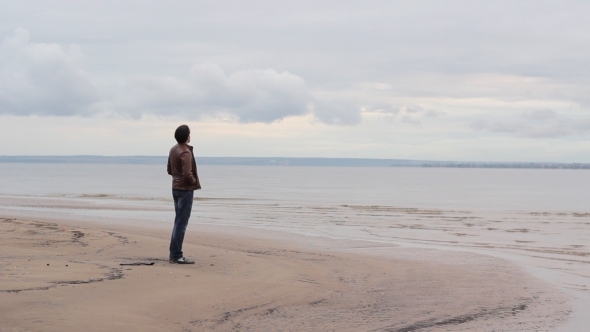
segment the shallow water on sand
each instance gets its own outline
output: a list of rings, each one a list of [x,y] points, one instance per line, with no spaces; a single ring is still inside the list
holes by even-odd
[[[452,169],[414,168],[342,168],[318,167],[200,166],[199,173],[203,190],[196,193],[191,222],[278,230],[307,235],[343,239],[354,239],[402,245],[476,252],[509,259],[525,267],[538,276],[556,285],[576,298],[578,309],[566,331],[577,331],[583,324],[583,314],[590,311],[590,211],[589,202],[590,172],[583,170]],[[161,165],[0,164],[0,211],[25,211],[42,215],[65,216],[168,228],[173,216],[169,177]]]

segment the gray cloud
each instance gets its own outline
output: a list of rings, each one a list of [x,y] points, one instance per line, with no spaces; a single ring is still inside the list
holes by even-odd
[[[542,109],[540,110],[532,110],[534,111],[524,113],[524,117],[529,120],[533,120],[534,121],[539,120],[543,120],[554,119],[558,117],[558,113],[550,109]]]
[[[157,1],[89,1],[82,6],[66,1],[36,2],[18,1],[4,3],[0,16],[0,33],[8,34],[16,24],[27,27],[39,39],[65,43],[75,43],[88,50],[93,67],[88,70],[120,71],[128,73],[181,72],[194,63],[214,62],[230,72],[251,68],[273,68],[280,72],[287,71],[301,75],[314,90],[318,85],[353,84],[361,80],[393,83],[398,77],[424,73],[455,75],[494,73],[499,75],[548,78],[569,82],[580,80],[588,86],[590,46],[588,33],[590,4],[582,1],[464,1],[458,0],[443,2],[432,0],[405,2],[380,0],[365,2],[323,2],[287,1],[273,2],[257,0],[245,2],[221,0],[213,4],[201,1],[165,3]],[[454,93],[444,89],[432,91],[424,85],[413,93],[431,95],[439,92]],[[530,89],[523,89],[519,94],[536,93]]]
[[[479,131],[485,131],[493,133],[499,133],[531,138],[556,138],[577,135],[584,135],[590,133],[590,118],[580,119],[561,115],[554,111],[549,109],[543,109],[524,113],[515,119],[507,120],[491,120],[482,118],[474,120],[470,123],[470,127],[474,130]]]
[[[586,60],[590,51],[587,33],[589,4],[582,1],[563,0],[558,2],[546,1],[444,1],[428,0],[407,2],[391,1],[348,2],[270,1],[219,1],[213,4],[201,1],[166,3],[155,1],[86,1],[83,7],[66,1],[41,2],[32,7],[29,0],[4,4],[0,20],[7,26],[14,23],[35,27],[43,36],[58,35],[73,39],[78,43],[128,43],[140,38],[164,42],[189,40],[218,47],[212,58],[197,60],[201,62],[214,61],[228,68],[254,52],[261,56],[252,60],[257,68],[276,68],[281,72],[288,63],[290,71],[299,73],[312,82],[355,81],[358,77],[385,78],[404,72],[420,72],[471,73],[492,72],[517,75],[566,76],[588,74],[590,70]],[[79,29],[69,29],[67,24],[60,24],[65,18]],[[133,66],[154,60],[145,52],[143,60]],[[230,60],[227,54],[233,50],[237,51]],[[228,61],[218,62],[222,56]]]
[[[137,116],[146,113],[162,115],[176,115],[198,118],[204,115],[218,115],[227,114],[235,117],[241,122],[272,122],[291,116],[301,115],[308,112],[308,103],[311,98],[304,80],[300,77],[287,72],[280,73],[272,69],[262,70],[243,70],[226,75],[219,65],[212,63],[194,65],[185,79],[173,77],[139,77],[128,82],[123,94],[116,99],[114,106],[117,113],[126,113]]]
[[[25,29],[17,29],[13,38],[8,36],[0,46],[0,113],[19,115],[56,115],[60,116],[81,115],[91,115],[100,113],[124,115],[138,118],[145,114],[155,114],[161,116],[179,116],[198,119],[204,116],[228,116],[242,123],[278,121],[286,117],[303,115],[313,112],[316,118],[328,124],[344,125],[357,124],[360,120],[360,109],[348,103],[312,97],[304,79],[289,72],[278,72],[272,69],[237,70],[227,75],[219,65],[212,62],[194,65],[185,75],[169,76],[141,75],[127,77],[121,87],[110,83],[97,88],[80,64],[81,52],[75,47],[66,50],[58,44],[32,43]]]
[[[501,118],[500,114],[474,121],[472,127],[478,130],[528,137],[557,137],[583,132],[583,122],[575,121],[565,105],[590,105],[590,47],[589,22],[590,3],[566,0],[558,2],[518,1],[475,2],[466,0],[397,2],[386,1],[352,2],[258,1],[182,2],[88,0],[82,5],[60,0],[48,2],[24,0],[4,3],[0,15],[0,36],[12,35],[15,27],[23,26],[30,30],[38,43],[29,42],[22,32],[5,39],[0,52],[0,114],[91,114],[103,112],[139,117],[143,114],[175,115],[197,119],[203,116],[227,116],[239,122],[274,122],[290,116],[312,114],[321,122],[340,125],[355,125],[363,120],[358,105],[378,104],[364,109],[381,113],[392,121],[416,125],[429,120],[452,128],[431,107],[470,118],[469,111],[481,113],[504,107],[517,111],[545,104],[560,111],[562,115],[534,111],[514,118]],[[77,50],[63,45],[77,44],[84,53],[84,67]],[[420,104],[429,109],[420,111],[409,106],[402,110],[399,106]],[[372,92],[371,86],[388,86]]]
[[[313,100],[312,109],[316,118],[325,123],[341,125],[352,125],[360,123],[362,119],[360,109],[359,107],[350,103],[329,101],[319,99]]]
[[[67,50],[56,44],[36,43],[30,42],[28,32],[23,29],[16,29],[14,36],[5,38],[0,47],[0,114],[33,115],[63,115],[86,114],[90,112],[90,108],[99,98],[96,88],[91,84],[87,74],[81,68],[78,61],[79,51],[74,47]]]
[[[366,106],[365,109],[368,111],[376,112],[394,115],[397,115],[400,111],[399,107],[394,106],[390,104],[383,103],[381,104],[374,104],[370,106]]]
[[[369,106],[365,106],[363,110],[370,112],[374,112],[386,115],[385,120],[389,122],[399,122],[416,126],[421,124],[424,118],[433,118],[442,115],[443,113],[433,109],[427,109],[419,105],[397,107],[387,104],[377,104]]]
[[[419,106],[412,106],[408,107],[404,107],[400,108],[400,113],[402,117],[401,122],[413,125],[419,125],[421,122],[419,118],[421,114],[425,113],[425,109]]]
[[[434,117],[438,117],[439,116],[443,113],[435,110],[428,110],[424,112],[424,116],[432,118]]]
[[[227,75],[219,65],[214,63],[196,64],[190,70],[189,78],[184,79],[169,77],[147,77],[137,78],[128,83],[124,94],[115,100],[114,107],[117,113],[139,116],[146,113],[161,115],[177,115],[199,118],[205,115],[214,116],[230,116],[243,123],[256,122],[271,122],[278,121],[290,116],[298,116],[311,113],[321,122],[337,125],[351,125],[359,123],[361,119],[360,108],[352,104],[336,100],[315,98],[310,92],[303,78],[288,72],[278,72],[272,69],[262,70],[241,70]]]

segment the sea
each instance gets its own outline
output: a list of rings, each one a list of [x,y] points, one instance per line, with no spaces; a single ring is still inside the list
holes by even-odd
[[[351,240],[402,246],[477,253],[506,259],[521,266],[535,276],[559,288],[573,297],[574,309],[569,322],[559,331],[587,331],[590,321],[590,170],[560,169],[529,169],[386,167],[335,167],[203,165],[197,167],[202,189],[196,192],[189,228],[198,229],[198,225],[270,231],[334,240]],[[88,220],[99,223],[111,223],[147,227],[171,228],[174,216],[171,194],[171,178],[166,172],[166,165],[0,163],[0,216],[17,212],[35,216]]]

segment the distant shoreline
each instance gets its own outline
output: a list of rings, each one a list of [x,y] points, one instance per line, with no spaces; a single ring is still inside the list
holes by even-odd
[[[513,169],[590,169],[590,163],[562,163],[540,162],[470,162],[448,161],[435,161],[392,159],[346,158],[300,158],[278,157],[196,157],[199,165],[272,166],[295,166],[318,167],[413,167],[436,168],[490,168]],[[74,164],[164,164],[168,161],[166,156],[96,156],[88,155],[86,156],[0,156],[0,163],[57,163]]]

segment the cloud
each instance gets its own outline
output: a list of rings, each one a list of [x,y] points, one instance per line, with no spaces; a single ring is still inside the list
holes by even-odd
[[[15,30],[14,36],[5,38],[0,47],[0,114],[29,115],[63,115],[86,114],[90,111],[90,106],[100,98],[96,89],[91,83],[87,75],[81,68],[79,62],[79,51],[74,47],[64,49],[56,44],[34,43],[30,41],[29,34],[26,30],[19,28]]]
[[[413,125],[419,125],[421,122],[419,118],[421,114],[425,113],[425,109],[419,106],[411,106],[409,107],[404,107],[400,108],[400,112],[399,113],[401,117],[401,122]]]
[[[470,123],[470,127],[474,130],[479,131],[485,131],[493,133],[501,133],[530,138],[556,138],[590,133],[590,119],[576,119],[561,115],[554,111],[549,109],[544,109],[523,113],[517,119],[508,120],[496,120],[494,121],[482,118],[474,120]]]
[[[312,103],[312,109],[315,117],[321,121],[328,124],[345,125],[352,125],[360,123],[362,119],[360,109],[359,107],[350,103],[321,100],[316,99]]]
[[[370,106],[365,107],[365,110],[371,112],[385,113],[386,114],[397,115],[400,111],[399,107],[396,107],[392,105],[384,103],[380,104],[374,104]]]
[[[126,85],[125,92],[116,99],[113,105],[115,113],[126,114],[137,117],[147,113],[165,116],[183,116],[198,119],[204,116],[222,117],[226,116],[242,123],[262,122],[267,123],[278,121],[290,116],[299,116],[311,113],[321,122],[337,125],[352,125],[361,122],[360,108],[352,104],[335,100],[315,98],[309,90],[304,79],[289,72],[278,72],[272,69],[260,70],[240,70],[227,75],[217,63],[194,64],[187,78],[165,77],[141,77],[133,79]]]
[[[383,115],[382,119],[388,122],[399,122],[416,126],[421,125],[423,118],[433,118],[442,115],[443,113],[433,109],[427,109],[419,105],[398,107],[388,104],[375,104],[373,105],[364,107],[363,111],[369,114],[372,113],[379,115]]]
[[[545,120],[557,118],[558,116],[556,112],[550,109],[543,109],[541,110],[536,110],[529,112],[525,113],[524,116],[526,119],[535,121],[538,120]]]
[[[347,125],[359,123],[361,118],[358,107],[338,101],[316,99],[310,92],[304,79],[286,71],[281,72],[271,69],[259,69],[241,70],[228,74],[216,63],[195,64],[184,77],[164,76],[125,76],[122,88],[115,87],[111,82],[99,88],[93,84],[88,74],[83,70],[80,61],[81,53],[75,46],[65,49],[58,44],[32,43],[28,31],[18,28],[12,37],[6,37],[0,47],[0,114],[55,116],[92,115],[99,113],[121,115],[138,118],[145,114],[153,114],[161,116],[178,116],[196,119],[206,116],[229,118],[242,123],[262,122],[267,123],[278,121],[290,116],[299,116],[313,112],[316,118],[328,124]]]
[[[434,117],[438,117],[438,116],[442,115],[442,113],[438,111],[434,110],[428,110],[424,112],[424,116],[432,118]]]
[[[130,114],[136,116],[146,113],[161,115],[187,116],[193,118],[199,118],[205,115],[215,116],[229,115],[244,123],[253,122],[273,122],[289,116],[296,116],[308,113],[308,104],[311,98],[305,82],[301,77],[287,72],[278,72],[272,69],[262,70],[242,70],[226,75],[220,66],[214,63],[193,65],[187,78],[165,77],[141,77],[132,79],[126,86],[125,93],[118,97],[114,106],[117,113]]]

